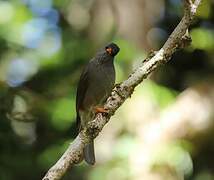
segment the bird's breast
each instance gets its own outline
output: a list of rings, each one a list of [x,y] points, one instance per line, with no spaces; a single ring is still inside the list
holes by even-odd
[[[99,105],[103,103],[110,94],[115,82],[115,70],[113,64],[105,65],[107,64],[103,64],[93,67],[94,71],[89,74],[89,82],[87,91],[85,96],[84,103],[86,107],[89,107]]]

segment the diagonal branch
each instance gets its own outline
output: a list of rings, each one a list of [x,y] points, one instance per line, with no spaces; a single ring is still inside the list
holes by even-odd
[[[175,51],[184,47],[185,41],[187,40],[186,36],[188,36],[188,28],[191,24],[193,20],[201,0],[194,0],[194,4],[192,0],[184,0],[184,15],[180,22],[177,26],[161,49],[157,52],[149,57],[143,62],[141,66],[136,69],[129,77],[129,78],[114,88],[111,95],[106,102],[105,107],[109,110],[109,114],[98,114],[93,121],[88,123],[88,127],[82,130],[75,139],[70,145],[66,151],[53,167],[49,169],[43,180],[57,180],[61,178],[72,165],[81,161],[82,152],[84,147],[91,139],[96,137],[118,108],[123,104],[126,99],[130,97],[133,92],[134,88],[144,80],[147,76],[161,65],[166,64],[170,59]]]

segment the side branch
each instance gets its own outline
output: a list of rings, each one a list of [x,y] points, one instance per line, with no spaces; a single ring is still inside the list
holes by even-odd
[[[43,180],[57,180],[61,178],[72,165],[81,161],[82,152],[84,147],[91,139],[96,137],[118,108],[123,104],[126,99],[130,97],[133,92],[135,87],[143,81],[150,73],[156,69],[161,65],[166,64],[170,59],[175,51],[182,48],[187,45],[186,40],[190,38],[188,32],[188,28],[191,24],[194,18],[197,9],[201,1],[202,0],[195,0],[194,2],[191,0],[184,0],[184,15],[180,22],[177,26],[161,49],[156,53],[150,57],[148,57],[145,62],[129,76],[129,78],[113,89],[112,93],[105,104],[105,108],[109,109],[109,114],[105,115],[99,114],[98,113],[94,120],[88,123],[88,127],[82,130],[72,143],[70,145],[66,151],[53,167],[49,169]]]

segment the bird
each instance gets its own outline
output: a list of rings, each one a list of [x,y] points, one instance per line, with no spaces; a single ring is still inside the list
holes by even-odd
[[[121,49],[114,43],[109,43],[109,44],[97,51],[96,55],[92,58],[84,68],[81,74],[79,82],[77,87],[76,100],[76,117],[77,127],[79,132],[85,127],[87,126],[88,122],[92,121],[97,113],[107,113],[108,111],[104,108],[104,104],[108,97],[110,95],[115,83],[115,77],[114,58],[118,53]],[[92,139],[85,147],[83,150],[83,157],[86,163],[90,165],[95,165],[94,141]]]

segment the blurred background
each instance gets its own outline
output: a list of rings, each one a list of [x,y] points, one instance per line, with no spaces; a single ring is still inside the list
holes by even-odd
[[[0,0],[0,180],[30,179],[35,180],[41,179],[50,167],[54,164],[77,135],[75,120],[75,100],[76,88],[82,68],[94,54],[97,49],[112,41],[118,44],[121,50],[115,61],[117,76],[117,83],[127,79],[128,75],[137,67],[151,50],[157,50],[161,47],[178,23],[182,16],[182,0],[176,0],[55,0]],[[176,53],[170,62],[156,71],[136,89],[132,97],[126,101],[107,125],[96,140],[96,154],[97,162],[95,166],[88,166],[84,162],[71,168],[63,179],[68,180],[109,180],[113,179],[126,180],[214,180],[214,53],[214,2],[210,0],[202,0],[195,22],[190,31],[193,41],[190,47]]]

